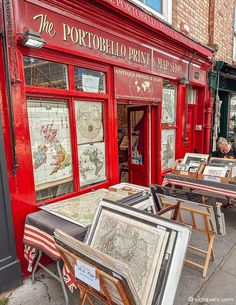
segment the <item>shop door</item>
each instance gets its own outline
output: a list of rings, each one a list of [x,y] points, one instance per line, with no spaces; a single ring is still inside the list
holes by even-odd
[[[187,121],[186,128],[185,148],[186,152],[193,152],[193,140],[194,122],[194,107],[190,105],[188,105]]]
[[[0,293],[15,287],[21,284],[22,280],[21,275],[21,271],[19,262],[16,256],[15,242],[13,230],[11,208],[9,191],[8,187],[8,183],[6,163],[5,157],[3,135],[2,137],[1,118],[1,112],[0,114],[0,230],[1,234],[0,243]]]
[[[148,132],[148,107],[133,107],[128,109],[128,116],[129,138],[129,182],[135,184],[144,186],[148,186],[149,182],[149,173],[148,169],[149,165],[148,146],[149,137]]]

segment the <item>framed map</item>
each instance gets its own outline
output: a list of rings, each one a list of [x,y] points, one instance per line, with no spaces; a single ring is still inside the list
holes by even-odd
[[[27,105],[29,125],[31,145],[34,174],[34,178],[36,190],[42,189],[69,181],[73,180],[72,173],[71,142],[70,137],[70,126],[68,109],[66,101],[37,100],[29,99]]]
[[[162,123],[170,124],[171,125],[175,125],[176,117],[176,112],[175,93],[175,89],[169,88],[163,88],[163,93],[162,112]]]
[[[103,142],[104,135],[103,134],[103,107],[102,103],[98,102],[75,101],[76,122],[77,132],[77,140],[78,144],[83,144],[99,142]]]
[[[79,160],[80,182],[80,186],[84,186],[92,184],[106,180],[106,167],[105,150],[105,146],[104,142],[100,143],[88,144],[80,145],[78,146]]]
[[[173,167],[175,159],[175,129],[163,129],[162,132],[162,140],[161,153],[161,157],[162,171]]]
[[[176,291],[190,235],[190,228],[175,222],[138,210],[134,208],[102,200],[99,205],[86,243],[93,248],[127,264],[130,271],[132,280],[143,305],[160,304],[166,305],[173,304]]]
[[[211,166],[205,166],[205,168],[203,174],[204,175],[214,176],[219,177],[225,177],[228,169],[228,166],[223,167]]]
[[[62,218],[79,225],[85,227],[91,225],[96,211],[98,206],[100,202],[103,198],[114,201],[121,200],[124,196],[119,195],[113,192],[109,192],[109,191],[105,189],[101,189],[86,194],[77,196],[69,199],[46,205],[40,206],[41,209]]]
[[[189,165],[194,162],[196,164],[198,163],[199,164],[204,161],[207,161],[209,157],[209,155],[207,154],[190,153],[186,153],[183,160],[182,164]]]

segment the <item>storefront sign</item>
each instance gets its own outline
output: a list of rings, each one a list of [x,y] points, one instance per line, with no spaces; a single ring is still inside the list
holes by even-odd
[[[155,76],[142,73],[138,73],[134,71],[123,69],[117,67],[114,69],[115,79],[115,97],[118,99],[129,99],[133,100],[152,101],[161,101],[162,95],[162,79]]]
[[[162,22],[148,14],[133,4],[125,0],[101,0],[99,1],[107,3],[127,14],[133,18],[146,24],[150,26],[154,29],[160,31],[166,35],[180,42],[181,42],[187,46],[199,51],[200,52],[207,56],[212,56],[212,52],[205,47],[197,43],[174,29],[170,26]]]
[[[187,76],[187,63],[178,58],[164,52],[153,50],[152,46],[142,45],[121,37],[117,34],[107,32],[91,25],[91,23],[87,24],[86,20],[82,20],[79,16],[74,16],[70,18],[67,13],[63,15],[52,11],[48,10],[44,7],[34,4],[24,0],[20,0],[19,15],[18,33],[24,33],[28,29],[38,32],[46,42],[46,47],[66,51],[70,50],[71,53],[75,53],[81,56],[88,57],[112,64],[140,70],[146,73],[169,77],[177,79],[180,77]],[[201,79],[201,71],[200,68],[198,78]],[[157,22],[161,24],[159,20],[153,19]]]

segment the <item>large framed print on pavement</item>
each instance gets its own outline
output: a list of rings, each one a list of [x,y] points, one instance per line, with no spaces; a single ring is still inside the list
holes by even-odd
[[[92,247],[114,258],[126,263],[130,269],[131,275],[136,289],[143,305],[159,304],[164,305],[169,305],[173,304],[175,294],[185,256],[186,251],[190,235],[190,228],[150,214],[134,208],[102,200],[99,205],[89,234],[86,242]]]

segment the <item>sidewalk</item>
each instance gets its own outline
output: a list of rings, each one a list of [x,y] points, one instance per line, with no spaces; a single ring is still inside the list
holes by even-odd
[[[216,259],[210,263],[207,279],[202,277],[202,271],[185,264],[182,273],[177,291],[174,305],[221,305],[223,304],[236,305],[236,221],[236,207],[224,210],[226,221],[227,236],[217,236],[215,243],[215,249]],[[65,302],[60,283],[44,272],[39,270],[36,276],[36,281],[33,286],[30,278],[26,279],[22,286],[2,296],[8,299],[8,305],[65,305]],[[68,290],[70,305],[79,305],[79,292],[74,292],[72,295]],[[0,305],[6,304],[1,303],[1,294],[0,297]],[[56,266],[50,266],[53,268]]]
[[[199,292],[195,297],[190,297],[191,305],[220,305],[225,304],[232,305],[236,304],[236,245],[227,255],[224,260],[220,265],[215,272],[208,281],[204,284]]]

